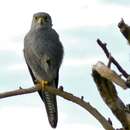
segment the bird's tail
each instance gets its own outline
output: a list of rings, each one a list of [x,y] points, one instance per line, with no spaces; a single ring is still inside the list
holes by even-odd
[[[56,128],[58,119],[58,117],[57,104],[56,95],[51,94],[47,92],[43,92],[39,91],[40,96],[45,104],[45,107],[46,109],[49,122],[52,127],[52,128]],[[54,87],[54,84],[53,85]]]

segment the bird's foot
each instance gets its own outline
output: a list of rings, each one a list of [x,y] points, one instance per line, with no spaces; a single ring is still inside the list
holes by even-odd
[[[48,84],[48,81],[44,80],[39,81],[41,82],[41,85],[44,90],[44,86],[45,88]]]
[[[44,80],[37,80],[36,83],[38,86],[39,87],[41,88],[38,88],[44,90],[44,88],[48,85],[48,81]]]

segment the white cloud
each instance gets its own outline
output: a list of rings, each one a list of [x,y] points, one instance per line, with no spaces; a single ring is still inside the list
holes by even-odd
[[[89,65],[90,66],[96,63],[99,59],[103,59],[103,57],[91,57],[90,59],[86,58],[68,58],[63,60],[63,66],[76,67],[86,66]],[[10,71],[26,71],[27,70],[27,66],[25,62],[23,63],[17,64],[13,64],[6,67],[7,70]]]
[[[123,16],[123,18],[125,18],[130,21],[129,13],[130,11],[130,6],[125,6],[117,5],[105,4],[101,4],[95,3],[97,4],[91,3],[88,4],[84,2],[84,5],[88,5],[84,8],[74,8],[74,10],[69,9],[71,8],[66,9],[68,10],[68,13],[66,13],[66,11],[61,10],[61,13],[62,15],[59,14],[59,18],[61,18],[62,19],[57,19],[57,22],[55,26],[58,28],[63,29],[76,28],[74,27],[78,28],[86,26],[102,26],[100,27],[107,26],[113,24],[117,24]]]
[[[127,20],[130,19],[128,12],[130,11],[130,8],[128,7],[121,6],[111,5],[97,5],[93,6],[93,5],[89,7],[87,8],[89,9],[85,9],[81,11],[79,15],[81,16],[80,21],[77,21],[77,25],[75,26],[107,26],[113,24],[117,24],[121,18],[122,17],[127,18]],[[80,22],[83,21],[85,22]]]
[[[1,18],[0,25],[0,35],[2,36],[0,39],[0,50],[11,50],[15,51],[17,50],[22,51],[23,47],[23,43],[24,35],[29,31],[33,13],[36,12],[41,11],[45,11],[49,12],[52,16],[55,30],[56,29],[63,29],[78,28],[82,26],[107,26],[111,24],[117,24],[120,20],[121,16],[122,17],[127,20],[125,21],[130,21],[129,13],[130,11],[130,7],[128,6],[115,5],[107,4],[99,4],[96,0],[92,0],[91,2],[88,0],[81,0],[72,1],[68,1],[62,0],[64,1],[56,0],[55,1],[47,0],[49,1],[41,0],[28,1],[24,0],[19,2],[19,1],[14,0],[14,4],[10,1],[5,0],[0,6],[0,14]],[[13,43],[13,37],[16,37],[16,39],[20,37],[20,42],[16,43]],[[8,8],[8,11],[5,10],[5,7]]]
[[[63,65],[68,66],[72,67],[70,66],[75,67],[80,67],[86,65],[92,65],[96,63],[100,58],[98,57],[91,57],[90,59],[86,58],[78,58],[80,59],[77,58],[73,59],[75,58],[70,58],[66,59],[63,61]]]
[[[27,66],[25,62],[23,63],[18,64],[14,64],[7,66],[7,68],[6,69],[10,71],[26,71],[27,70]]]
[[[13,106],[15,107],[7,106],[9,107],[4,107],[0,108],[0,121],[1,123],[0,128],[6,130],[11,130],[9,129],[15,130],[19,129],[20,130],[38,130],[44,130],[42,129],[48,130],[52,130],[52,129],[49,125],[47,117],[44,109],[43,108],[33,107],[23,107]],[[98,128],[90,125],[87,125],[87,121],[85,126],[85,124],[68,124],[64,123],[64,118],[66,118],[67,117],[63,114],[65,113],[59,113],[60,116],[59,119],[60,120],[58,126],[57,125],[57,130],[75,129],[76,130],[83,129],[102,130],[103,130],[102,128]]]

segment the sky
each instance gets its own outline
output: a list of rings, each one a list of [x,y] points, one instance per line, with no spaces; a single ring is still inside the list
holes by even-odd
[[[20,1],[14,0],[3,0],[0,5],[0,50],[0,91],[3,92],[9,90],[14,90],[21,86],[25,88],[33,86],[33,84],[23,57],[23,41],[24,37],[30,28],[33,14],[37,12],[47,12],[51,15],[53,22],[53,28],[58,32],[61,41],[64,47],[65,53],[64,60],[60,70],[60,74],[59,85],[63,85],[65,90],[72,93],[77,96],[84,96],[85,101],[89,102],[100,112],[107,118],[111,118],[115,127],[121,127],[120,123],[116,119],[104,103],[101,98],[91,76],[92,70],[92,65],[96,64],[98,61],[102,61],[107,65],[107,60],[104,54],[95,41],[99,38],[104,42],[108,43],[107,46],[111,53],[128,72],[129,74],[130,56],[129,47],[126,40],[121,34],[117,26],[118,23],[123,17],[126,23],[130,24],[130,4],[129,0],[84,0],[32,0],[24,0]],[[5,130],[13,129],[26,130],[30,129],[33,130],[39,129],[40,130],[46,129],[47,130],[52,130],[48,122],[44,106],[37,93],[7,98],[0,100],[0,117],[1,127]],[[59,120],[56,130],[74,129],[77,130],[82,129],[103,130],[102,126],[100,125],[98,121],[82,108],[70,102],[58,97],[58,104]],[[123,90],[117,86],[117,90],[123,101],[127,104],[130,100],[130,95],[129,97],[130,90]]]

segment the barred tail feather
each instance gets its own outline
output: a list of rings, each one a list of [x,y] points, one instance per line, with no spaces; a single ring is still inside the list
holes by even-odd
[[[58,115],[57,104],[56,95],[51,94],[47,92],[45,92],[39,91],[39,94],[45,105],[46,110],[49,122],[52,127],[52,128],[56,128],[58,120]],[[49,86],[53,86],[54,88],[55,84],[54,82],[51,84],[54,84]]]
[[[55,128],[56,128],[58,119],[57,105],[56,96],[48,93],[49,92],[46,92],[44,93],[45,97],[45,101],[44,101],[47,113],[49,122],[52,127]]]

